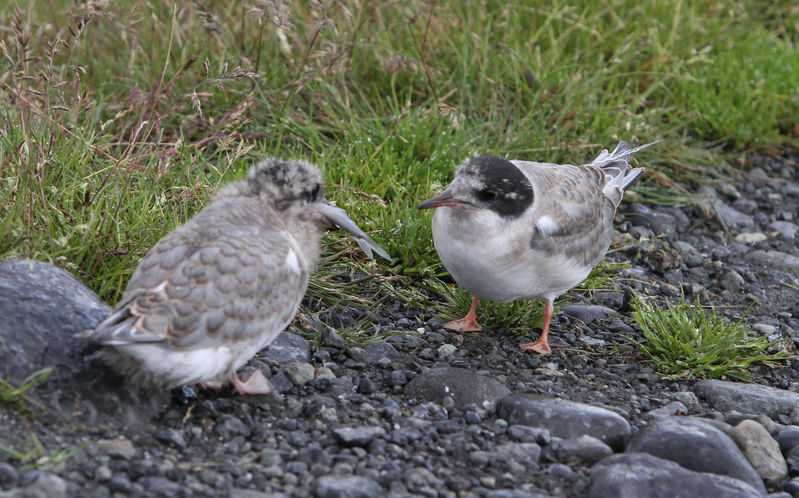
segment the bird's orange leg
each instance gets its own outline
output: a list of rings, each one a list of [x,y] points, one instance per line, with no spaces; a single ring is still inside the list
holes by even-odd
[[[476,307],[480,297],[474,295],[470,310],[463,318],[446,323],[442,327],[448,330],[459,332],[478,332],[484,329],[477,323],[476,314]]]
[[[543,355],[547,355],[551,354],[551,350],[548,344],[548,333],[553,311],[553,301],[550,299],[546,299],[543,315],[543,328],[539,341],[519,344],[523,352],[530,351]]]

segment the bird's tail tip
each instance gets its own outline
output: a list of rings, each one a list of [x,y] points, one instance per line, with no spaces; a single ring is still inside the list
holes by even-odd
[[[631,155],[639,151],[661,142],[665,139],[658,139],[658,140],[645,144],[638,146],[634,148],[627,142],[623,140],[619,142],[614,150],[608,157],[617,159],[627,155]]]
[[[599,167],[606,173],[608,180],[608,185],[618,186],[625,190],[635,183],[645,172],[644,168],[629,169],[629,161],[632,154],[662,141],[662,139],[633,148],[627,141],[620,141],[614,150],[610,154],[604,149],[591,164]]]
[[[609,153],[606,149],[601,151],[600,154],[590,163],[599,167],[621,160],[629,161],[629,157],[633,154],[641,150],[663,141],[663,138],[655,141],[633,148],[629,143],[623,140],[619,142],[614,150]]]
[[[625,190],[627,189],[637,182],[641,176],[646,172],[645,168],[633,168],[635,169],[628,170],[619,185]]]

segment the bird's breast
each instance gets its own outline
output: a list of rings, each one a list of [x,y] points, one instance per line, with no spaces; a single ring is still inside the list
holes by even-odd
[[[494,301],[506,302],[521,298],[554,298],[578,284],[589,274],[591,267],[559,254],[551,254],[531,248],[529,244],[531,229],[523,225],[499,221],[479,212],[472,216],[448,212],[448,208],[438,208],[433,219],[433,230],[434,244],[443,264],[458,283],[470,292],[480,297]]]

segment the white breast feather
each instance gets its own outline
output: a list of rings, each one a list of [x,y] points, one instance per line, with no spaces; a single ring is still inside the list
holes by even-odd
[[[504,302],[522,298],[554,298],[578,284],[587,276],[591,268],[559,255],[548,256],[542,251],[531,250],[529,245],[532,232],[529,222],[508,223],[488,210],[474,211],[470,217],[452,217],[451,208],[438,208],[433,219],[433,232],[435,247],[444,265],[460,285],[477,296],[491,300]],[[535,222],[543,234],[551,234],[559,228],[551,216],[545,215]],[[473,234],[480,234],[477,239]]]

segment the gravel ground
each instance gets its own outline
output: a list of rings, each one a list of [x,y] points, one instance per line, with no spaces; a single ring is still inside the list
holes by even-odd
[[[0,442],[19,451],[26,450],[39,465],[22,464],[0,450],[0,496],[416,496],[505,497],[528,496],[762,496],[799,496],[799,440],[799,360],[791,360],[782,368],[753,367],[754,383],[662,380],[628,339],[642,339],[630,315],[629,292],[676,301],[681,288],[735,320],[756,300],[745,320],[752,329],[774,340],[785,336],[799,342],[799,251],[796,234],[799,229],[799,155],[748,157],[744,180],[700,188],[702,207],[664,207],[622,204],[616,248],[607,259],[630,262],[610,292],[572,293],[553,319],[550,358],[520,353],[518,343],[536,339],[539,329],[524,336],[486,324],[484,333],[459,335],[439,328],[443,321],[428,312],[407,309],[399,301],[374,311],[381,332],[403,331],[362,348],[348,345],[335,329],[361,317],[358,309],[307,316],[305,320],[321,334],[321,347],[312,346],[298,333],[287,332],[248,365],[265,371],[277,392],[270,396],[248,397],[183,388],[164,395],[126,392],[69,334],[97,321],[106,308],[51,268],[30,267],[25,292],[40,296],[42,284],[61,291],[47,303],[19,297],[21,291],[0,278],[0,315],[17,318],[1,327],[2,376],[18,381],[31,371],[31,365],[57,365],[51,378],[34,388],[31,397],[61,414],[34,407],[39,416],[21,416],[11,403],[0,406]],[[58,463],[58,453],[84,444],[82,451]],[[44,319],[47,305],[63,314]],[[23,329],[31,331],[19,345],[13,342]],[[44,450],[37,451],[30,438],[34,434]]]

